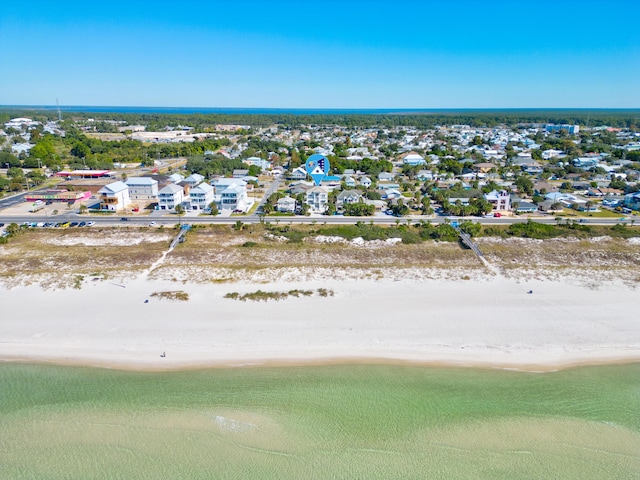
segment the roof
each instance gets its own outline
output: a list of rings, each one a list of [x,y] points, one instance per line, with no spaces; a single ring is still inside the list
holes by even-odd
[[[129,186],[151,186],[158,183],[158,181],[150,177],[129,177],[124,183]]]
[[[191,189],[191,193],[196,193],[200,192],[207,193],[213,190],[213,187],[209,184],[205,182],[204,182]]]
[[[183,180],[189,183],[198,182],[200,182],[204,180],[204,176],[203,176],[199,174],[195,173]]]
[[[362,195],[360,191],[356,190],[345,190],[341,192],[340,192],[337,197],[338,199],[342,199],[354,196],[359,198],[363,196]]]
[[[328,191],[326,188],[319,186],[314,186],[307,190],[307,193],[328,193]]]
[[[128,186],[124,183],[120,181],[117,181],[106,185],[99,190],[98,193],[116,193],[120,192],[124,190],[128,190]]]
[[[55,176],[70,177],[100,177],[107,176],[111,174],[111,170],[78,170],[68,171],[64,171],[56,172]]]
[[[289,196],[285,196],[287,197],[280,198],[276,203],[281,205],[292,204],[290,203],[295,203],[296,201],[295,199]]]
[[[183,191],[182,187],[179,186],[175,184],[168,184],[159,191],[159,194],[168,193],[176,193],[181,192]]]

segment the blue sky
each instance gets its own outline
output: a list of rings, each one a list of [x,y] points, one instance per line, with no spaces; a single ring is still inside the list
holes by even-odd
[[[640,0],[441,1],[215,1],[129,2],[45,1],[21,2],[4,2],[0,12],[0,104],[51,105],[58,97],[62,105],[99,105],[288,108],[640,108]]]

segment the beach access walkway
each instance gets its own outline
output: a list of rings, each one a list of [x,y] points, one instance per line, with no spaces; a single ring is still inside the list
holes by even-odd
[[[459,227],[455,227],[459,234],[461,240],[463,244],[472,250],[480,259],[484,259],[484,254],[480,250],[476,243],[472,241],[470,235],[462,231]]]

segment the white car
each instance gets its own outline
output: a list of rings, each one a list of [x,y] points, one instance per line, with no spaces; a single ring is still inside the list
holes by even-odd
[[[150,227],[152,227],[156,225],[156,222],[155,221],[151,221],[149,224]]]
[[[87,228],[88,227],[90,227],[96,224],[95,223],[94,221],[90,221],[86,223]]]

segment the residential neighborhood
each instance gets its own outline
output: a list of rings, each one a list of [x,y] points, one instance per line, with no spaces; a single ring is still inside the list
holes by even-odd
[[[137,214],[188,212],[223,215],[257,213],[265,215],[356,215],[488,216],[557,215],[567,211],[590,214],[627,214],[638,210],[640,202],[640,134],[633,128],[555,124],[522,123],[484,127],[460,124],[437,125],[429,129],[406,126],[349,127],[338,125],[272,125],[265,127],[226,124],[206,132],[183,124],[154,132],[146,125],[117,120],[87,118],[74,121],[45,120],[17,117],[7,120],[0,131],[0,191],[3,197],[28,190],[27,203],[44,198],[90,211]],[[305,159],[316,153],[329,159],[331,170],[317,186],[304,168]],[[123,144],[132,158],[120,158]],[[278,187],[266,194],[272,184]]]

